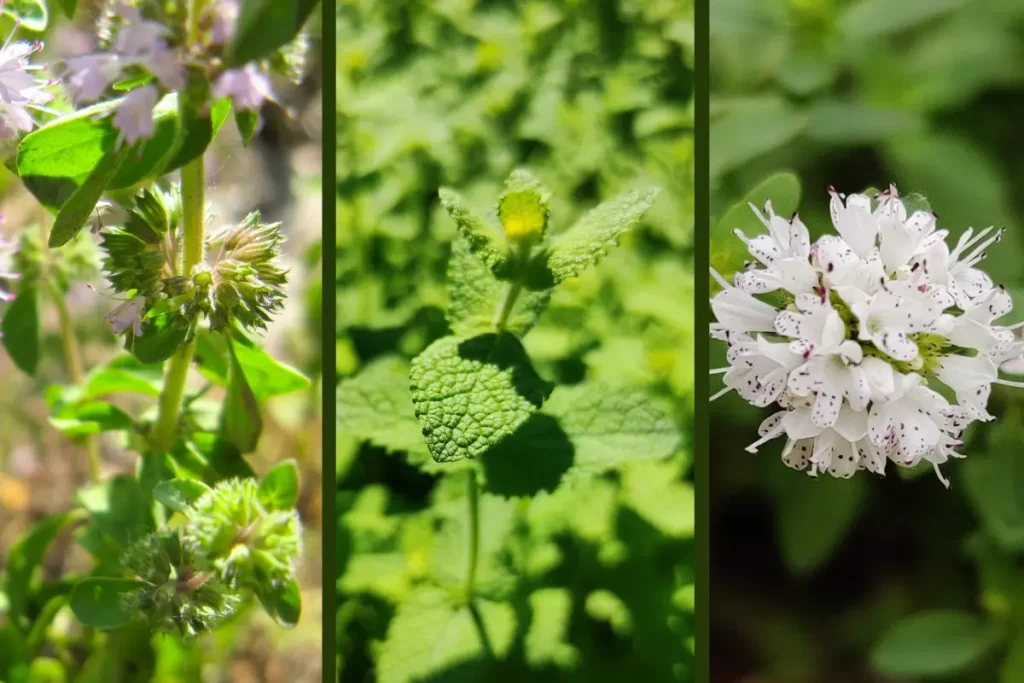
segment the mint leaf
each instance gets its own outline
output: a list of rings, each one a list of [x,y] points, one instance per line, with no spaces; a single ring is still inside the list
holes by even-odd
[[[443,206],[455,223],[460,234],[467,242],[471,253],[477,258],[493,273],[499,277],[506,275],[512,260],[511,251],[496,227],[491,225],[471,211],[462,197],[450,189],[440,188],[439,195]]]
[[[609,247],[617,245],[620,236],[637,225],[656,197],[658,189],[642,192],[632,191],[601,204],[587,213],[565,232],[553,238],[547,252],[531,265],[529,280],[530,289],[546,289],[577,275],[605,255]]]
[[[409,378],[415,412],[432,456],[438,462],[448,462],[479,456],[513,433],[540,407],[551,391],[551,386],[536,374],[519,340],[510,333],[484,334],[465,341],[456,337],[441,338],[429,347],[413,361]]]
[[[550,192],[543,188],[539,180],[528,171],[521,169],[512,172],[505,184],[505,190],[498,201],[498,216],[503,228],[506,239],[511,241],[520,240],[539,240],[543,235],[547,227],[549,211],[548,206]]]
[[[598,474],[637,460],[656,460],[670,457],[680,447],[681,435],[679,428],[656,406],[647,392],[634,388],[596,383],[586,383],[578,385],[560,387],[553,392],[543,412],[555,418],[573,445],[575,453],[571,469],[565,474],[568,479]]]
[[[449,593],[435,587],[423,587],[413,592],[399,608],[389,627],[386,639],[381,648],[378,663],[378,683],[408,683],[430,679],[457,668],[461,680],[478,680],[498,660],[504,659],[511,649],[515,635],[516,615],[512,605],[476,599],[472,607],[456,605]]]
[[[451,328],[459,336],[467,337],[494,330],[495,313],[506,290],[510,285],[495,278],[483,263],[473,256],[468,240],[459,238],[453,244],[448,266],[448,306],[447,317]],[[551,296],[551,290],[521,291],[512,313],[505,323],[504,329],[520,337],[530,330],[547,307]]]
[[[779,550],[783,561],[793,574],[800,576],[813,572],[831,557],[857,519],[866,490],[865,479],[857,477],[846,480],[820,476],[819,481],[807,482],[806,476],[787,469],[778,475],[792,481],[792,485],[783,487],[777,494]],[[827,515],[820,514],[823,506],[830,511]]]
[[[411,461],[417,462],[429,460],[429,452],[424,441],[420,424],[416,417],[409,391],[410,365],[405,359],[393,355],[375,360],[369,364],[356,376],[342,381],[337,388],[337,421],[338,433],[354,436],[390,451],[409,453]]]
[[[953,610],[934,610],[919,613],[899,621],[886,632],[871,652],[871,663],[875,670],[889,675],[903,677],[946,676],[961,672],[980,659],[1000,641],[999,628],[974,614]]]

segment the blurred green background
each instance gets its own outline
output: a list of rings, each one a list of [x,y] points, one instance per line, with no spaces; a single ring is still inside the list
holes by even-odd
[[[766,412],[748,407],[734,393],[712,404],[712,679],[793,683],[938,680],[1024,682],[1024,574],[1020,560],[1024,545],[1024,392],[999,386],[989,406],[997,421],[975,426],[967,433],[966,459],[945,466],[953,487],[947,492],[931,473],[890,470],[884,480],[862,473],[850,481],[814,480],[785,468],[779,458],[781,442],[753,457],[743,451]],[[711,120],[712,264],[727,276],[743,265],[743,246],[729,234],[735,215],[720,221],[730,207],[774,172],[792,171],[769,185],[780,215],[797,210],[816,235],[829,228],[827,185],[848,193],[896,182],[902,193],[923,193],[954,240],[967,227],[1005,226],[1009,231],[982,266],[1020,300],[1024,293],[1024,223],[1024,140],[1020,133],[1024,99],[1024,2],[1005,0],[714,0],[711,4]],[[713,341],[712,368],[724,365],[724,346]]]
[[[556,232],[601,201],[632,188],[660,185],[662,192],[642,223],[594,269],[561,287],[524,343],[540,374],[563,385],[598,378],[646,387],[687,435],[692,418],[693,22],[690,0],[398,0],[342,0],[338,7],[338,374],[342,383],[384,356],[410,359],[447,331],[445,271],[455,226],[438,202],[439,186],[452,186],[475,207],[493,206],[509,171],[526,165],[552,190],[551,225]],[[519,500],[484,496],[481,512],[487,565],[514,579],[506,601],[516,609],[515,645],[502,664],[475,657],[473,641],[443,644],[428,669],[378,670],[381,653],[406,653],[415,662],[437,633],[389,634],[389,626],[411,592],[437,572],[461,575],[464,558],[450,507],[461,517],[462,492],[429,461],[418,433],[405,450],[390,452],[338,429],[338,654],[341,681],[672,681],[692,680],[692,557],[693,503],[688,442],[670,461],[640,464],[553,495]],[[446,659],[459,647],[468,663]]]

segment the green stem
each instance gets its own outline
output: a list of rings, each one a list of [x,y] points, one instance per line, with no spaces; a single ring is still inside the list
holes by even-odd
[[[495,315],[494,325],[499,331],[503,330],[514,309],[516,301],[522,289],[521,285],[517,283],[509,283],[505,286],[505,290]]]
[[[465,585],[464,589],[466,602],[472,603],[475,587],[475,579],[479,546],[479,490],[475,468],[468,469],[467,489],[468,507],[466,531],[467,535],[466,570]]]
[[[181,169],[182,216],[184,239],[182,274],[188,277],[195,266],[203,260],[204,252],[205,173],[202,154]],[[173,447],[185,387],[195,348],[195,341],[184,345],[170,360],[166,369],[163,390],[160,397],[158,418],[151,436],[151,443],[157,450],[166,451]]]

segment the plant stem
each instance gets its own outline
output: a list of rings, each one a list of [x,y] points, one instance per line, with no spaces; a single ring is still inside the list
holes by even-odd
[[[475,468],[470,468],[467,473],[467,487],[468,509],[466,530],[467,534],[466,569],[465,585],[464,589],[466,602],[472,603],[475,586],[475,579],[479,546],[479,490]]]
[[[522,289],[521,285],[517,283],[508,283],[505,287],[504,293],[495,315],[494,325],[499,331],[503,330],[514,308],[515,303]]]
[[[205,175],[203,156],[201,155],[181,169],[182,216],[184,237],[182,275],[190,276],[193,268],[203,260],[204,251]],[[159,450],[168,451],[173,445],[188,373],[194,354],[195,342],[191,341],[182,347],[170,360],[166,369],[163,390],[160,397],[158,418],[151,436],[151,444]],[[194,0],[192,7],[196,7],[198,0]]]

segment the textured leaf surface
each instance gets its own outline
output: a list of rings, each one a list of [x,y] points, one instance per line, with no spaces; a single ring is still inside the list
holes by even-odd
[[[499,274],[508,266],[511,260],[511,251],[496,228],[473,212],[460,195],[443,187],[439,192],[442,205],[456,224],[459,233],[467,242],[471,253],[475,256],[492,272]]]
[[[468,240],[458,239],[453,243],[451,256],[448,265],[448,310],[447,315],[450,327],[457,335],[466,337],[494,330],[495,313],[509,284],[496,279],[483,263],[473,256]],[[513,312],[504,325],[504,329],[518,336],[522,336],[531,329],[548,305],[551,295],[551,290],[522,291],[517,299]]]
[[[556,418],[574,447],[573,466],[567,474],[570,478],[601,473],[636,460],[655,460],[669,457],[680,445],[681,435],[679,429],[653,402],[646,392],[633,388],[593,383],[561,387],[554,392],[545,407],[544,413]]]
[[[406,360],[394,355],[375,360],[356,376],[342,381],[337,389],[337,419],[338,433],[354,436],[391,451],[408,452],[415,460],[430,459],[420,424],[415,415],[409,389],[410,366]]]
[[[620,236],[637,225],[649,207],[653,204],[659,190],[649,190],[644,192],[629,192],[603,203],[587,213],[565,232],[553,239],[546,258],[545,271],[531,288],[541,288],[545,285],[552,286],[577,275],[605,255],[609,247],[616,245]]]
[[[503,659],[511,648],[515,634],[515,610],[510,604],[478,600],[474,603],[476,617],[470,608],[457,606],[446,591],[431,587],[425,587],[416,591],[402,604],[390,625],[386,639],[380,651],[378,669],[379,683],[410,683],[414,681],[432,680],[441,674],[457,669],[464,680],[476,680],[472,674],[482,675],[494,659]]]
[[[479,456],[515,432],[542,404],[551,391],[551,386],[536,374],[520,342],[510,333],[480,335],[468,340],[448,336],[434,343],[412,362],[410,384],[415,412],[432,456],[439,463]]]

